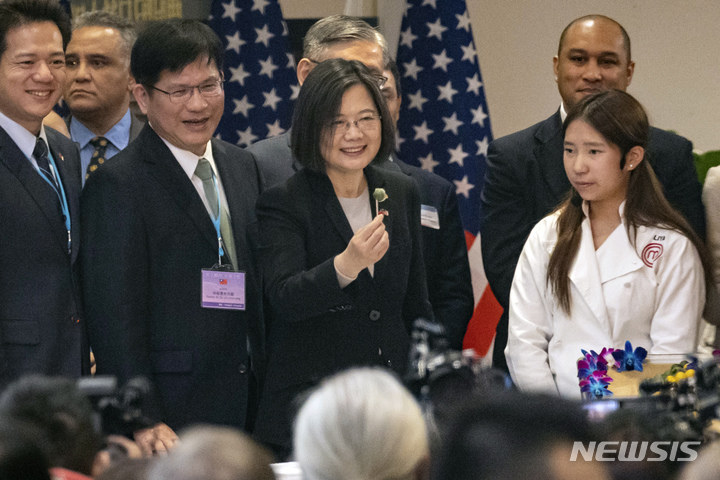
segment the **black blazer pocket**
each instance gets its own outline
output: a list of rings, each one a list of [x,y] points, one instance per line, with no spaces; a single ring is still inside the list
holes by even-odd
[[[152,352],[151,354],[153,369],[154,373],[187,373],[192,371],[192,352],[189,350],[176,350],[172,351],[164,351]]]
[[[40,343],[40,329],[37,321],[25,320],[0,320],[0,338],[4,344],[32,345],[36,345]]]

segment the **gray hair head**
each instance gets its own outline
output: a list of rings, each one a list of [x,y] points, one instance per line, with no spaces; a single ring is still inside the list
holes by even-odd
[[[112,28],[118,31],[121,39],[123,53],[129,62],[131,52],[138,35],[137,29],[135,23],[118,15],[106,11],[98,10],[83,13],[73,20],[73,31],[87,27],[97,27]]]
[[[392,375],[383,369],[358,368],[341,373],[326,380],[309,397],[300,410],[296,419],[294,439],[294,455],[302,469],[305,480],[396,480],[413,478],[417,468],[426,458],[429,450],[426,425],[419,406],[408,390]]]
[[[381,47],[383,54],[383,65],[387,64],[392,58],[390,54],[387,42],[382,34],[360,18],[343,15],[334,15],[319,19],[308,31],[303,42],[303,57],[319,62],[326,60],[326,49],[341,42],[364,41],[377,44]]]
[[[181,434],[179,444],[165,457],[159,458],[148,474],[148,480],[274,480],[274,474],[270,465],[273,460],[271,454],[240,431],[229,427],[200,426],[189,429]]]

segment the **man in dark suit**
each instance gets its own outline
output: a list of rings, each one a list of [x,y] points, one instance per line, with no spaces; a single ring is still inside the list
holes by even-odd
[[[481,235],[484,269],[493,293],[505,310],[497,327],[493,358],[494,366],[507,369],[504,353],[507,336],[509,295],[516,264],[528,235],[536,223],[554,209],[564,198],[570,187],[563,167],[563,145],[562,122],[568,112],[583,96],[613,88],[625,91],[630,84],[635,65],[631,58],[630,39],[622,26],[608,17],[592,15],[573,20],[565,29],[560,38],[558,54],[553,60],[555,77],[562,100],[560,110],[547,119],[529,128],[497,140],[490,144],[482,201]],[[691,143],[684,138],[656,128],[651,128],[647,155],[670,203],[684,215],[702,239],[705,234],[704,210],[701,200],[701,189],[694,167]]]
[[[30,372],[77,377],[88,370],[88,354],[81,317],[79,285],[75,262],[79,251],[79,157],[74,144],[59,133],[42,125],[42,121],[59,99],[65,75],[64,50],[70,37],[70,21],[55,1],[24,1],[0,3],[0,151],[0,300],[0,389],[19,376]]]
[[[88,240],[82,254],[84,293],[91,344],[96,357],[98,373],[116,375],[123,381],[138,375],[147,376],[155,388],[147,403],[148,413],[158,424],[135,433],[135,438],[146,453],[165,450],[175,444],[175,430],[193,423],[227,424],[239,428],[249,428],[253,413],[253,382],[262,375],[264,347],[260,288],[255,256],[255,204],[261,189],[261,177],[253,156],[239,148],[212,138],[223,111],[222,45],[210,28],[197,21],[175,19],[159,22],[139,36],[132,53],[131,68],[137,83],[132,91],[149,123],[133,143],[90,176],[82,196],[83,233]]]
[[[66,121],[72,140],[78,144],[81,154],[83,186],[86,179],[93,171],[128,145],[139,133],[146,122],[130,110],[131,91],[134,83],[130,70],[130,54],[137,35],[135,25],[128,20],[106,11],[93,11],[85,13],[74,19],[72,37],[66,51],[67,75],[64,91],[64,99],[71,113]]]
[[[460,350],[468,323],[473,313],[474,303],[467,252],[454,186],[440,176],[406,164],[393,156],[392,161],[385,161],[380,165],[392,171],[405,173],[414,181],[420,192],[422,217],[423,255],[426,267],[429,297],[436,320],[445,326],[450,347]],[[397,122],[400,104],[400,95],[397,81],[397,68],[390,57],[384,37],[365,22],[355,18],[336,15],[319,20],[308,32],[304,41],[304,57],[298,64],[297,72],[299,84],[303,82],[317,62],[334,58],[360,61],[374,72],[387,78],[382,88],[383,94],[393,114],[393,121]],[[255,144],[248,148],[256,157],[268,186],[284,182],[301,168],[299,162],[291,156],[290,135],[287,133]]]

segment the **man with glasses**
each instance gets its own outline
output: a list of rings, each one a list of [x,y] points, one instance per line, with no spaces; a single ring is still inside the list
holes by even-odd
[[[131,71],[136,80],[133,93],[149,122],[133,143],[89,177],[82,198],[83,234],[87,235],[88,246],[81,255],[90,341],[96,357],[98,373],[117,375],[122,382],[140,374],[150,379],[155,390],[146,403],[155,426],[134,433],[145,454],[166,450],[176,442],[175,430],[193,423],[225,424],[249,430],[254,412],[255,378],[260,378],[263,355],[260,279],[255,264],[254,207],[261,188],[260,175],[253,157],[239,148],[212,138],[222,115],[224,102],[222,69],[223,47],[210,28],[197,21],[175,19],[157,23],[140,35],[131,54]]]

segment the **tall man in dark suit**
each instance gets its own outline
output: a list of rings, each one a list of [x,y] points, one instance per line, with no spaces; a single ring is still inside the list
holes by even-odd
[[[482,201],[483,218],[481,224],[483,263],[488,280],[493,292],[505,311],[497,327],[493,358],[494,366],[507,369],[504,353],[507,337],[509,293],[516,265],[526,239],[534,225],[563,200],[570,187],[563,166],[563,148],[562,123],[568,111],[584,96],[609,89],[626,90],[632,80],[635,64],[631,59],[630,39],[622,26],[608,17],[592,15],[573,20],[561,34],[557,56],[553,60],[555,77],[562,100],[561,108],[549,118],[524,130],[496,140],[490,145]],[[651,128],[647,155],[670,203],[683,214],[701,237],[705,235],[704,209],[701,200],[701,189],[694,167],[691,143],[684,138],[656,128]]]
[[[83,285],[91,344],[96,357],[98,373],[116,375],[123,381],[139,374],[150,378],[155,390],[147,402],[148,414],[159,423],[134,435],[145,453],[165,450],[176,442],[175,430],[193,423],[227,424],[239,428],[249,427],[253,374],[261,376],[263,353],[263,331],[259,277],[256,267],[255,204],[261,189],[261,177],[253,156],[239,148],[212,138],[223,111],[224,100],[222,71],[223,47],[215,34],[201,22],[175,19],[157,23],[140,35],[132,51],[131,70],[137,82],[133,93],[149,122],[134,142],[89,177],[82,196],[83,233],[88,239],[82,254]]]
[[[134,81],[130,71],[130,54],[137,36],[135,25],[128,20],[106,11],[94,11],[85,13],[74,19],[72,37],[66,51],[67,77],[64,90],[64,99],[71,113],[66,120],[71,137],[78,145],[81,157],[83,186],[87,177],[97,168],[124,148],[137,136],[144,125],[144,120],[133,114],[129,108]]]
[[[436,320],[445,326],[450,348],[461,349],[467,325],[473,313],[474,303],[467,252],[454,188],[451,183],[437,175],[406,164],[393,157],[392,161],[383,162],[382,167],[409,175],[419,188],[422,206],[423,255],[426,267],[429,297]],[[385,39],[382,35],[361,19],[339,15],[323,18],[312,26],[304,40],[304,58],[298,62],[297,74],[300,85],[318,62],[334,58],[360,61],[380,77],[387,79],[382,87],[383,94],[388,102],[393,101],[399,110],[399,93],[396,77],[391,80],[390,69],[392,62]],[[301,168],[297,160],[292,157],[289,132],[257,143],[248,148],[256,157],[268,186],[284,182]],[[398,109],[394,115],[393,121],[397,122]]]
[[[65,48],[70,37],[70,21],[55,1],[27,0],[0,3],[0,224],[2,231],[0,235],[0,390],[17,377],[27,373],[39,373],[77,377],[88,369],[87,345],[84,339],[85,325],[81,322],[79,285],[75,262],[79,249],[79,157],[74,144],[57,132],[42,125],[42,120],[59,100],[65,75]]]

